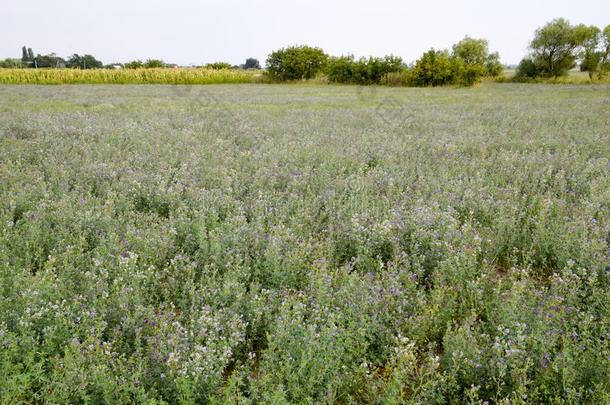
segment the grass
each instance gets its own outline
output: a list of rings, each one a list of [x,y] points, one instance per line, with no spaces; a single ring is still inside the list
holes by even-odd
[[[578,70],[570,70],[566,76],[554,78],[545,78],[531,79],[529,83],[559,84],[610,84],[610,75],[605,75],[600,78],[596,73],[593,78],[590,78],[588,72],[582,72]],[[516,73],[516,69],[505,69],[503,75],[499,78],[495,79],[495,81],[500,83],[504,82],[507,83],[512,81]]]
[[[379,87],[266,85],[206,86],[0,86],[0,376],[0,400],[4,403],[483,403],[610,403],[610,275],[610,138],[608,116],[610,86],[486,84],[472,89],[412,89]]]
[[[200,68],[196,69],[168,69],[161,68],[157,69],[93,69],[89,70],[67,69],[0,69],[0,84],[210,84],[241,83],[254,83],[262,80],[260,71],[232,70],[224,69],[220,70]]]

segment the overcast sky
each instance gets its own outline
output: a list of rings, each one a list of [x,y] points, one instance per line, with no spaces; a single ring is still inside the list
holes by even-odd
[[[320,46],[328,53],[337,55],[350,53],[360,56],[395,54],[410,63],[430,48],[448,48],[466,35],[489,39],[491,50],[499,50],[503,63],[516,64],[526,52],[528,43],[535,29],[556,17],[566,17],[573,23],[593,24],[602,27],[610,23],[610,0],[513,0],[497,2],[478,0],[453,1],[345,0],[295,0],[291,1],[269,0],[102,0],[9,0],[4,3],[0,17],[0,58],[21,57],[21,46],[26,45],[41,54],[53,52],[65,57],[73,53],[90,53],[107,63],[152,58],[180,64],[201,64],[218,60],[240,65],[248,57],[256,57],[263,62],[270,51],[287,45],[302,44]]]

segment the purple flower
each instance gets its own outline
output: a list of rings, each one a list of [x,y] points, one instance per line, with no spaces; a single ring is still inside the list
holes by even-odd
[[[543,369],[547,369],[551,361],[550,357],[548,354],[544,354],[540,360],[540,365]]]

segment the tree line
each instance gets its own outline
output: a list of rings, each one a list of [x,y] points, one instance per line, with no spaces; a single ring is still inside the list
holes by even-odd
[[[63,58],[53,53],[43,55],[34,53],[32,49],[23,45],[21,59],[13,58],[9,58],[4,60],[0,60],[0,68],[65,68],[88,69],[98,69],[104,67],[103,63],[90,54],[81,55],[77,54],[73,54],[67,58]]]
[[[163,68],[178,67],[174,64],[169,64],[159,59],[149,59],[145,61],[135,60],[125,63],[117,63],[105,65],[99,60],[93,56],[89,54],[82,55],[74,54],[65,59],[53,53],[43,55],[39,54],[35,55],[32,49],[23,45],[21,59],[11,58],[0,60],[0,68],[64,68],[87,69],[113,68],[140,69]],[[223,62],[210,63],[201,67],[213,69],[262,69],[258,60],[254,58],[247,58],[244,64],[238,66]]]
[[[327,55],[322,49],[305,46],[296,46],[277,50],[270,54],[267,60],[268,76],[277,81],[290,81],[308,79],[324,74],[331,83],[381,84],[423,86],[458,85],[471,86],[485,77],[497,77],[502,75],[504,67],[497,52],[489,52],[487,40],[466,37],[448,50],[429,49],[416,62],[410,65],[403,63],[402,59],[391,55],[380,58],[375,57],[355,59],[352,55],[336,57]],[[537,29],[529,46],[530,52],[518,65],[514,80],[523,81],[545,78],[555,78],[567,75],[570,70],[578,67],[592,79],[596,76],[600,79],[610,73],[610,24],[602,30],[596,26],[572,25],[567,19],[556,19]]]
[[[273,81],[287,81],[306,80],[323,74],[330,83],[409,85],[422,86],[458,85],[471,86],[486,77],[497,77],[502,75],[504,67],[497,52],[490,52],[488,40],[466,37],[449,49],[439,50],[431,49],[423,54],[416,62],[408,65],[399,57],[391,55],[383,57],[356,58],[352,55],[336,56],[327,55],[321,48],[306,46],[293,46],[273,51],[266,60],[266,74]],[[567,75],[570,70],[578,67],[592,79],[596,77],[601,78],[610,72],[610,25],[602,29],[595,26],[573,25],[565,19],[559,17],[536,30],[529,46],[529,53],[518,65],[514,80],[525,81],[541,78],[555,78]],[[91,69],[120,67],[131,69],[176,67],[159,59],[136,60],[122,64],[105,65],[90,54],[81,55],[76,54],[64,59],[53,53],[46,55],[35,55],[32,49],[23,46],[21,59],[7,59],[0,62],[0,67],[11,68],[64,68]],[[258,59],[248,58],[244,64],[238,66],[223,62],[210,63],[202,67],[213,69],[262,69]]]
[[[568,20],[560,18],[552,21],[537,30],[530,44],[530,54],[521,61],[518,67],[516,75],[516,79],[534,79],[540,77],[558,77],[566,75],[569,70],[579,66],[581,71],[588,72],[590,79],[596,75],[600,78],[610,72],[610,25],[606,26],[603,30],[595,26],[577,25],[571,25]]]
[[[53,53],[45,55],[39,54],[35,55],[32,49],[24,46],[22,48],[22,56],[20,60],[14,59],[8,59],[4,61],[4,65],[12,65],[6,67],[55,68],[67,68],[90,69],[95,69],[102,68],[103,64],[93,56],[89,54],[82,55],[74,54],[65,59]]]
[[[381,84],[431,86],[457,84],[469,86],[474,84],[483,77],[493,77],[502,74],[503,68],[497,52],[490,52],[487,40],[467,37],[454,45],[451,50],[429,50],[412,66],[406,65],[400,57],[391,55],[383,57],[373,57],[356,59],[353,55],[335,57],[327,55],[322,49],[305,46],[294,46],[275,51],[267,58],[267,73],[273,79],[279,81],[289,81],[309,79],[323,73],[329,82],[355,84]]]

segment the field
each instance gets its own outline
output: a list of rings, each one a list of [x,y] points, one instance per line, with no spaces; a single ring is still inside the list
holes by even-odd
[[[490,84],[470,89],[422,89],[315,85],[147,86],[0,86],[0,401],[4,403],[473,403],[610,403],[610,86]]]
[[[219,70],[204,68],[157,68],[153,69],[93,69],[89,70],[69,69],[0,69],[0,84],[35,84],[44,85],[77,84],[181,84],[195,85],[224,84],[255,84],[268,83],[271,79],[263,74],[262,70],[225,69]],[[610,76],[606,75],[600,79],[596,76],[591,80],[586,72],[582,72],[571,70],[566,77],[552,78],[540,78],[533,81],[548,84],[610,84]],[[506,69],[501,77],[495,78],[484,78],[482,82],[511,82],[515,74],[515,69]],[[320,74],[316,78],[304,81],[308,84],[327,84],[329,80],[325,75]],[[405,83],[389,75],[382,83],[392,86],[405,86]]]
[[[568,72],[566,76],[555,78],[545,78],[531,79],[530,82],[535,82],[549,84],[581,84],[579,85],[588,84],[610,84],[610,75],[606,74],[600,78],[596,73],[591,80],[589,76],[588,72],[584,72],[574,69]],[[511,82],[516,74],[516,69],[504,69],[502,77],[493,80],[497,82]]]
[[[200,68],[158,68],[156,69],[93,69],[89,70],[69,69],[0,69],[0,84],[202,84],[253,83],[260,82],[262,78],[261,72],[253,70],[224,69],[220,70]]]

